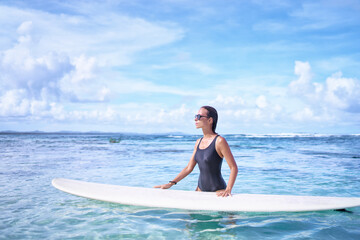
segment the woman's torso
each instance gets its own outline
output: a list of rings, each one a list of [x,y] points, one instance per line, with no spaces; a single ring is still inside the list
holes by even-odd
[[[216,139],[218,138],[218,134],[212,141],[209,146],[203,149],[200,148],[201,142],[203,138],[201,138],[199,143],[197,147],[197,150],[195,154],[195,160],[199,166],[200,172],[199,178],[198,185],[201,191],[208,191],[212,192],[226,188],[226,184],[223,178],[221,173],[221,169],[223,158],[220,157],[216,150]]]

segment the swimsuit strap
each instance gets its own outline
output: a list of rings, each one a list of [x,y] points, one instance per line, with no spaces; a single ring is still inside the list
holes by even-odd
[[[216,135],[216,136],[210,144],[209,146],[212,144],[214,144],[214,147],[216,147],[216,139],[217,139],[219,135]]]
[[[201,142],[203,138],[202,136],[198,144],[197,149],[201,149],[199,148],[201,143]]]

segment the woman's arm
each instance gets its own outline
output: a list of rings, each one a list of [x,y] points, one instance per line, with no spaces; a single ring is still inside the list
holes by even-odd
[[[177,183],[180,181],[192,172],[195,166],[196,166],[195,155],[198,143],[199,143],[199,139],[198,139],[195,145],[193,153],[191,158],[187,166],[171,181]],[[158,188],[167,189],[176,184],[174,183],[169,182],[169,183],[161,185],[154,186],[154,188]]]
[[[216,149],[220,157],[225,157],[230,169],[230,175],[226,190],[217,192],[217,195],[222,197],[231,196],[231,192],[235,182],[238,172],[238,168],[236,163],[229,146],[227,142],[224,138],[220,136],[217,140]]]

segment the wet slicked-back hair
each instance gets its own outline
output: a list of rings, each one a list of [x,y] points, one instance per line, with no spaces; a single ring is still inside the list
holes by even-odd
[[[203,108],[207,110],[208,112],[208,117],[211,117],[213,119],[212,130],[215,133],[216,128],[218,119],[218,114],[216,109],[210,106],[204,106],[200,107]]]

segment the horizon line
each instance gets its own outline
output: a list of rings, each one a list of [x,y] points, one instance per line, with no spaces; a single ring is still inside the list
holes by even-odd
[[[134,132],[117,132],[95,131],[72,131],[68,130],[52,131],[43,131],[37,130],[27,131],[5,130],[0,130],[0,134],[113,134],[146,135],[190,135],[188,136],[195,135],[203,135],[201,134],[195,134],[180,132],[160,132],[156,133],[156,132],[152,133]],[[355,133],[351,134],[347,133],[328,133],[306,132],[284,132],[280,133],[225,133],[221,135],[232,135],[255,136],[284,136],[282,137],[291,136],[347,136],[360,136],[360,133]]]

